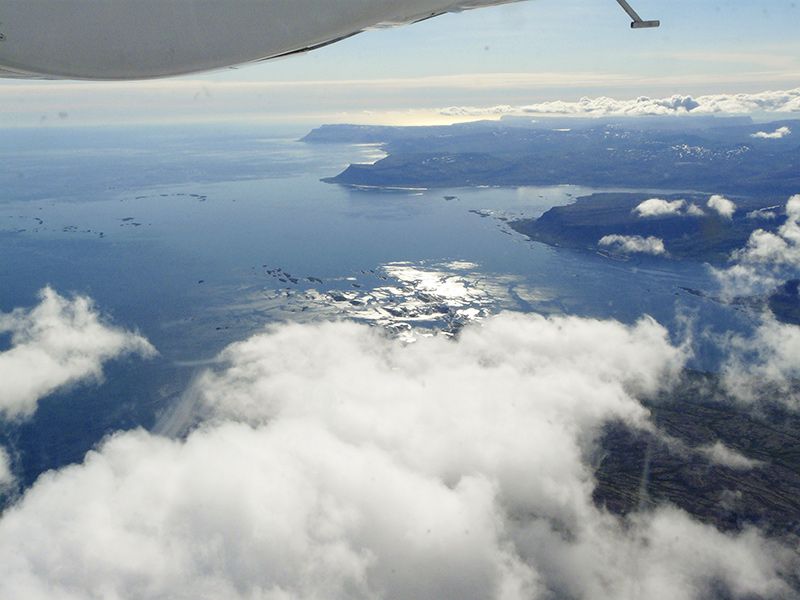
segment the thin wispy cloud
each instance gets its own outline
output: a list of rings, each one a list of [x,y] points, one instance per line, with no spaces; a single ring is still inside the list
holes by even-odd
[[[759,461],[751,459],[728,447],[721,442],[718,441],[702,447],[697,450],[707,457],[712,463],[736,470],[744,471],[756,468],[762,464]]]
[[[722,368],[722,381],[731,396],[747,404],[766,402],[782,405],[794,411],[800,410],[800,393],[796,383],[800,377],[800,326],[778,322],[771,314],[764,314],[752,334],[731,334],[720,343],[726,356]]]
[[[11,469],[11,461],[8,453],[6,449],[0,446],[0,495],[6,489],[13,484],[15,479]]]

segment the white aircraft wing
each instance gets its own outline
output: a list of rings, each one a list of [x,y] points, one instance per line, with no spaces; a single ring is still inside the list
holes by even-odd
[[[157,78],[223,68],[309,50],[337,41],[369,28],[406,24],[445,13],[509,2],[518,0],[0,0],[0,77],[64,79],[113,80]],[[627,10],[636,15],[627,3],[619,0]]]

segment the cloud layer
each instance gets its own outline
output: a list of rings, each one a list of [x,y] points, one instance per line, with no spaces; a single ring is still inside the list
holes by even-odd
[[[454,117],[523,114],[571,116],[650,116],[704,114],[716,114],[787,113],[800,112],[800,88],[782,91],[769,91],[747,94],[718,94],[693,97],[688,95],[676,95],[666,98],[639,97],[627,100],[619,100],[607,97],[588,98],[584,97],[577,101],[552,101],[519,106],[503,105],[488,107],[461,107],[455,106],[441,109],[441,114]]]
[[[154,348],[141,336],[112,326],[104,322],[89,299],[85,297],[64,298],[51,289],[47,288],[40,292],[40,304],[31,310],[17,309],[10,313],[0,313],[0,333],[11,334],[11,347],[0,353],[0,379],[3,383],[0,392],[0,415],[9,418],[28,418],[35,412],[39,400],[62,387],[86,381],[98,380],[102,375],[103,362],[128,354],[136,354],[147,357],[155,353]]]
[[[378,329],[346,322],[277,326],[225,350],[217,367],[199,378],[185,397],[185,407],[203,422],[181,441],[137,431],[117,434],[79,465],[43,476],[0,520],[0,596],[35,600],[55,597],[287,599],[340,598],[455,599],[624,598],[634,590],[637,597],[677,600],[702,598],[716,585],[735,596],[771,597],[788,591],[779,574],[793,563],[793,554],[752,529],[732,536],[698,523],[677,509],[666,507],[622,520],[594,506],[591,458],[603,424],[620,420],[638,428],[653,428],[636,395],[655,393],[683,367],[685,351],[669,342],[666,330],[646,317],[633,326],[592,320],[504,314],[464,329],[458,339],[422,338],[410,345],[385,337]]]

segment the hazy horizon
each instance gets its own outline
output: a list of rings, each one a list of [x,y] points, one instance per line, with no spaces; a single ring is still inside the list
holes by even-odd
[[[659,30],[630,31],[627,17],[612,0],[551,2],[535,0],[443,16],[407,27],[369,31],[305,55],[179,78],[134,82],[0,81],[0,126],[37,125],[42,121],[105,125],[126,122],[285,121],[309,123],[338,122],[409,124],[449,123],[467,118],[441,114],[441,110],[454,106],[490,107],[607,96],[618,99],[744,93],[792,89],[800,85],[800,45],[795,32],[799,14],[794,2],[701,3],[679,0],[667,3],[654,0],[639,0],[635,6],[642,15],[663,20]]]

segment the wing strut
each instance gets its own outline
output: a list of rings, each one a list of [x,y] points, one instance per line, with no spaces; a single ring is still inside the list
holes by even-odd
[[[644,21],[626,0],[616,0],[619,4],[632,19],[631,28],[633,29],[652,28],[656,28],[660,26],[660,21],[656,20]]]

